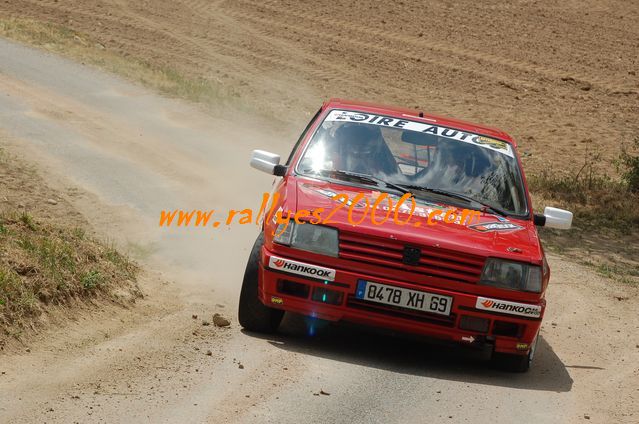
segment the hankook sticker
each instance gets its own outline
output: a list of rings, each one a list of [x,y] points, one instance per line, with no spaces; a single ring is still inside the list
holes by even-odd
[[[541,306],[506,301],[489,298],[478,297],[476,303],[476,308],[478,309],[509,314],[536,318],[541,316]]]
[[[334,269],[326,268],[281,258],[271,256],[269,260],[269,267],[272,269],[319,279],[334,281],[336,272]]]

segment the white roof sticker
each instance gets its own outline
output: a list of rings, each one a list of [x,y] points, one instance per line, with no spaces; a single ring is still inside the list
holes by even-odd
[[[429,134],[471,144],[496,151],[514,158],[512,146],[507,142],[488,137],[436,125],[374,114],[360,112],[337,110],[332,110],[324,121],[349,121],[401,129]]]

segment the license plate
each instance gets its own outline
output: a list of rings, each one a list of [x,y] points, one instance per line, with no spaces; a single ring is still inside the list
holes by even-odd
[[[416,310],[444,315],[449,315],[452,307],[452,297],[439,295],[427,292],[408,289],[367,281],[363,280],[359,280],[355,297],[362,300]]]

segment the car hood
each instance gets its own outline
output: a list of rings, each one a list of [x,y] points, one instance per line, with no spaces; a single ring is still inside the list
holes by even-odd
[[[439,209],[445,212],[451,208],[456,210],[456,215],[460,215],[463,208],[418,198],[414,212],[409,224],[401,226],[394,223],[394,213],[391,212],[387,221],[380,225],[373,225],[371,221],[372,206],[361,223],[353,225],[362,219],[366,203],[362,200],[351,207],[352,201],[360,194],[368,198],[371,204],[380,196],[380,192],[374,188],[359,187],[320,180],[296,178],[296,210],[321,211],[322,222],[331,215],[329,221],[324,224],[336,227],[342,232],[356,233],[404,242],[409,245],[447,249],[486,257],[490,256],[535,263],[541,263],[542,253],[536,229],[531,220],[508,219],[483,212],[468,225],[453,223],[446,223],[441,220],[436,221],[435,225],[428,225],[428,217],[431,211]],[[384,199],[376,213],[376,221],[381,221],[388,212],[382,207],[387,207],[388,201]],[[406,212],[397,213],[397,220],[402,221],[408,220],[411,204],[410,200],[405,202]],[[349,203],[340,207],[340,201],[333,199],[338,193],[348,195]],[[388,193],[395,206],[401,196]],[[351,212],[351,222],[349,222],[349,208]]]

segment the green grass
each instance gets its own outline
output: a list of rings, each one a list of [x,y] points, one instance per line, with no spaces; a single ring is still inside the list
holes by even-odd
[[[639,137],[634,141],[634,149],[622,148],[618,159],[611,164],[603,162],[598,154],[587,154],[581,165],[575,169],[559,172],[550,170],[537,175],[532,175],[528,179],[537,212],[541,212],[545,206],[554,206],[570,210],[574,213],[572,229],[565,231],[544,228],[540,229],[540,236],[549,250],[574,259],[579,263],[589,266],[600,275],[628,284],[639,285],[639,193],[636,186],[636,177],[639,173]],[[610,174],[611,165],[616,165],[618,174]]]
[[[628,191],[623,183],[603,178],[592,184],[577,180],[570,176],[552,176],[548,174],[530,176],[529,181],[531,191],[536,198],[536,205],[542,204],[538,209],[541,213],[544,206],[549,205],[565,208],[572,211],[574,215],[573,225],[582,230],[600,232],[610,230],[633,232],[639,229],[639,195]]]
[[[84,240],[86,236],[86,233],[84,229],[78,227],[74,227],[72,231],[73,236],[81,240]]]
[[[77,228],[67,228],[39,221],[28,213],[0,213],[2,233],[0,237],[0,316],[0,328],[5,329],[5,333],[23,320],[40,314],[48,304],[63,304],[71,300],[91,297],[100,292],[107,296],[112,289],[135,281],[138,270],[138,266],[112,246],[86,236],[85,232]]]
[[[30,230],[34,231],[36,230],[36,226],[32,216],[25,212],[22,212],[20,216],[20,221],[27,226]]]
[[[99,271],[92,270],[84,274],[81,279],[82,285],[85,289],[91,290],[99,286],[104,282],[104,278]]]
[[[632,233],[639,230],[639,192],[634,185],[634,176],[639,173],[639,169],[634,169],[633,166],[639,166],[639,137],[635,143],[638,155],[634,156],[626,149],[622,149],[618,159],[611,163],[603,163],[599,154],[587,154],[581,166],[573,170],[560,172],[552,170],[528,177],[529,185],[539,211],[548,205],[562,207],[572,211],[574,215],[573,224],[577,229],[597,234],[611,230],[626,233]],[[616,178],[607,171],[615,164],[621,176]]]
[[[615,263],[614,261],[596,262],[589,260],[580,260],[579,263],[593,269],[598,274],[604,277],[615,280],[623,284],[635,286],[639,286],[639,269],[634,264],[624,263]]]
[[[615,164],[621,172],[622,179],[630,191],[636,194],[639,194],[639,136],[635,138],[630,146],[622,144],[621,149],[621,153]],[[633,154],[633,149],[637,154]]]

